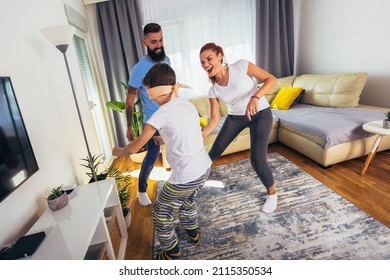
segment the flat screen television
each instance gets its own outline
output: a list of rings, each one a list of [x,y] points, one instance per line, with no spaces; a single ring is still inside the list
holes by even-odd
[[[38,170],[38,166],[25,126],[17,101],[10,77],[4,77],[0,76],[0,202],[5,199],[8,195],[18,187]]]

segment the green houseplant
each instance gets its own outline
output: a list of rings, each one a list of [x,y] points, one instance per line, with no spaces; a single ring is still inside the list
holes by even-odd
[[[82,163],[79,165],[86,167],[89,171],[86,172],[87,175],[91,178],[89,182],[93,182],[94,180],[94,178],[92,176],[92,170],[94,170],[96,177],[98,181],[103,180],[107,178],[107,174],[106,170],[100,173],[98,171],[100,165],[103,165],[102,156],[103,155],[97,155],[99,156],[93,155],[91,160],[88,155],[86,158],[82,158],[81,161],[86,163]]]
[[[103,164],[102,154],[97,156],[92,154],[92,160],[90,160],[88,156],[80,160],[82,160],[81,166],[86,167],[88,171],[85,173],[91,178],[89,182],[94,182],[94,178],[92,178],[92,169],[94,169],[98,181],[104,180],[108,178],[115,178],[117,189],[118,194],[122,209],[125,219],[127,214],[130,214],[130,210],[128,207],[128,203],[130,199],[130,195],[128,189],[131,182],[131,177],[123,174],[116,168],[111,166],[99,173],[99,166]]]
[[[68,197],[65,191],[62,190],[62,184],[61,186],[53,188],[52,188],[50,193],[48,197],[47,198],[48,206],[52,211],[58,210],[62,208],[67,205],[68,201]]]
[[[389,111],[385,113],[386,118],[387,119],[383,120],[383,128],[390,129],[390,111]]]
[[[137,98],[137,99],[134,105],[135,105],[135,109],[133,113],[132,129],[133,129],[135,137],[136,138],[141,134],[143,125],[143,119],[144,117],[142,111],[142,104],[139,98]],[[106,102],[106,106],[111,109],[118,112],[123,113],[125,113],[126,109],[126,105],[124,101],[120,101],[114,100],[115,101],[110,101]],[[125,95],[127,92],[127,85],[123,82],[121,82],[122,85],[124,89]]]
[[[131,210],[128,206],[128,202],[130,201],[130,197],[128,189],[128,185],[119,183],[117,183],[117,189],[120,202],[121,203],[122,211],[125,221],[127,228],[130,226],[131,220]]]
[[[140,98],[137,98],[137,99],[134,105],[135,108],[133,113],[132,128],[134,135],[135,139],[136,137],[137,139],[142,132],[144,116],[142,112],[142,104]],[[120,101],[114,100],[115,101],[110,101],[106,102],[106,106],[111,109],[120,113],[125,114],[126,110],[126,105],[124,101]],[[142,148],[139,152],[130,156],[133,162],[137,163],[141,163],[143,160],[146,154],[146,149]],[[127,84],[123,82],[120,83],[123,87],[125,95],[126,97],[127,91]]]

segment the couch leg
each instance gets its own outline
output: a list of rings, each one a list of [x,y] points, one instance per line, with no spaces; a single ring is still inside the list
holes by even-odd
[[[324,166],[324,165],[319,164],[317,165],[323,169],[330,169],[333,165]]]

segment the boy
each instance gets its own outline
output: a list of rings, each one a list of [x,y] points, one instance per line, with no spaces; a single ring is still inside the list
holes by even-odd
[[[156,233],[162,248],[161,252],[157,255],[157,259],[165,260],[178,259],[180,255],[177,237],[173,225],[174,212],[179,211],[180,224],[184,227],[192,242],[198,243],[200,234],[195,200],[196,193],[202,188],[210,173],[211,161],[204,147],[198,113],[193,105],[187,100],[180,98],[177,94],[179,85],[176,81],[175,71],[168,65],[159,63],[150,68],[143,81],[151,100],[155,100],[160,107],[147,122],[142,134],[134,141],[123,148],[113,147],[113,156],[126,156],[138,152],[148,140],[152,138],[158,130],[166,146],[167,154],[167,159],[171,167],[172,173],[159,194],[153,206],[153,217]],[[160,142],[158,138],[154,141]]]

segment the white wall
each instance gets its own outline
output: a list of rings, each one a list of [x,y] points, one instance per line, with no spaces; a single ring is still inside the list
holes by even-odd
[[[369,76],[367,83],[363,91],[360,102],[364,104],[381,106],[390,108],[390,38],[389,33],[390,19],[388,15],[390,10],[390,0],[294,0],[295,29],[296,33],[295,42],[296,53],[295,64],[296,74],[317,73],[332,73],[356,71],[367,72]]]
[[[52,187],[64,184],[84,184],[88,179],[85,173],[85,168],[80,166],[80,158],[87,156],[87,152],[81,130],[63,57],[61,53],[40,33],[40,29],[50,26],[68,24],[65,13],[63,0],[36,0],[32,1],[10,0],[0,0],[0,76],[10,76],[40,170],[24,183],[4,200],[0,204],[0,247],[11,242],[29,229],[37,218],[47,208],[45,198],[47,193]],[[69,62],[90,147],[93,154],[101,154],[92,118],[88,106],[73,46],[70,46],[67,52]],[[66,3],[83,15],[84,7],[81,0],[67,0]]]

